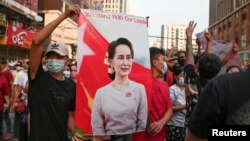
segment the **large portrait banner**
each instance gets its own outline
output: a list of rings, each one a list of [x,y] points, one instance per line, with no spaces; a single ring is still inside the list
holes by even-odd
[[[149,47],[148,43],[147,22],[146,18],[123,14],[89,10],[82,10],[82,11],[78,19],[78,37],[77,58],[78,68],[76,106],[75,120],[78,133],[85,135],[116,135],[129,134],[137,132],[144,131],[147,125],[151,86],[151,77]]]

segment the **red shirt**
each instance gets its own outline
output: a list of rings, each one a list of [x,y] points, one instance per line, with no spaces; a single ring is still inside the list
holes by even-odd
[[[9,93],[9,86],[7,81],[5,77],[1,74],[0,75],[0,111],[3,111],[4,107],[4,96],[5,96],[9,95],[10,91]]]
[[[170,87],[173,83],[173,72],[169,70],[168,70],[166,74],[167,76],[167,82]]]
[[[13,76],[11,72],[7,70],[6,70],[2,72],[2,74],[6,79],[9,85],[10,88],[11,86],[10,85],[10,81],[13,81],[14,80]]]
[[[153,77],[152,84],[152,92],[150,112],[149,114],[150,118],[150,123],[152,123],[158,121],[163,117],[167,110],[168,109],[172,107],[172,104],[170,98],[169,91],[169,87],[167,83],[161,80],[154,78]],[[155,135],[156,136],[151,136],[145,131],[146,132],[135,133],[133,137],[133,141],[163,141],[165,140],[165,136],[166,128],[164,127],[161,132]]]

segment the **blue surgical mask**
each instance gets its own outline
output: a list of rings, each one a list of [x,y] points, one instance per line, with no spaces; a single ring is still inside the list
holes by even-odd
[[[47,61],[46,65],[47,67],[49,72],[56,74],[57,74],[63,71],[64,69],[65,60],[50,59],[48,60]]]
[[[162,73],[165,74],[167,72],[168,68],[167,63],[165,61],[163,64]]]
[[[184,77],[180,77],[178,81],[179,84],[183,86],[185,85]]]
[[[63,73],[65,77],[70,78],[70,71],[64,71]]]

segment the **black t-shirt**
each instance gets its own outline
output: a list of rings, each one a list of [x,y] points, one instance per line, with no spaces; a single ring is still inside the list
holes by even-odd
[[[198,102],[194,111],[191,117],[188,128],[194,134],[199,137],[206,138],[207,136],[208,125],[218,125],[218,124],[222,125],[226,124],[227,125],[250,125],[250,97],[249,93],[250,89],[250,71],[247,72],[227,75],[223,75],[216,78],[208,83],[203,92],[200,96]]]
[[[65,81],[59,81],[55,79],[47,73],[43,71],[42,67],[40,65],[34,80],[30,80],[29,85],[29,89],[28,104],[30,112],[30,133],[28,139],[30,141],[67,141],[67,133],[68,113],[75,110],[75,97],[76,89],[75,82],[67,77]]]

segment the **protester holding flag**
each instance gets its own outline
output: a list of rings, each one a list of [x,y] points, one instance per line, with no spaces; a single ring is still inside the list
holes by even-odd
[[[119,38],[109,44],[108,51],[109,77],[114,81],[98,89],[96,93],[93,106],[91,123],[94,135],[111,135],[111,140],[115,141],[120,139],[124,140],[129,137],[124,134],[129,134],[140,131],[144,131],[146,127],[147,117],[147,98],[145,89],[143,85],[129,79],[129,75],[131,72],[133,61],[134,55],[134,51],[131,42],[125,38]]]
[[[76,88],[75,84],[71,79],[64,77],[63,72],[65,65],[67,65],[68,55],[68,50],[66,45],[62,43],[57,42],[51,43],[48,47],[46,51],[46,64],[48,71],[46,72],[43,70],[41,62],[43,49],[42,44],[50,35],[57,26],[65,19],[69,17],[74,14],[79,15],[80,9],[78,5],[71,5],[65,12],[56,19],[43,28],[39,33],[37,33],[32,42],[32,45],[30,51],[30,60],[29,83],[29,88],[28,105],[30,113],[30,130],[28,138],[29,141],[67,141],[67,131],[68,127],[73,133],[74,127],[74,120],[73,113],[75,109],[75,96]],[[78,140],[75,136],[74,141]]]
[[[165,58],[163,54],[163,50],[160,49],[155,47],[151,47],[150,50],[151,69],[152,75],[152,90],[151,103],[148,105],[151,105],[149,113],[149,125],[146,131],[134,134],[133,139],[135,141],[165,141],[166,129],[166,125],[171,118],[173,114],[172,105],[169,94],[169,87],[167,83],[163,80],[162,79],[162,75],[166,73],[167,70],[165,66],[166,66]]]

